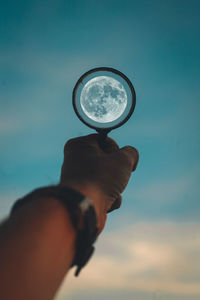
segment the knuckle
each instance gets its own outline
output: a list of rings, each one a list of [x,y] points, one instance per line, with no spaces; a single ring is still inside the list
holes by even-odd
[[[136,148],[135,148],[131,146],[127,146],[124,152],[128,158],[131,162],[134,161],[138,160],[139,158],[139,153]]]
[[[68,140],[65,145],[64,148],[64,154],[66,152],[75,145],[76,141],[76,138],[71,138],[73,139]]]

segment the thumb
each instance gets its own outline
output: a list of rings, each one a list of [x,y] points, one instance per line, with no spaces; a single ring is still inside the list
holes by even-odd
[[[115,200],[112,204],[110,208],[108,209],[107,213],[113,212],[111,211],[118,209],[121,205],[122,201],[122,197],[119,193]]]
[[[136,170],[139,159],[139,153],[137,149],[131,146],[126,146],[122,148],[121,147],[120,152],[124,155],[125,155],[132,167],[131,170],[134,171]]]

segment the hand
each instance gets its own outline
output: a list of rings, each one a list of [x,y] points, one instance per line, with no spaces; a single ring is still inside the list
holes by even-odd
[[[99,221],[101,230],[104,225],[106,217],[106,213],[111,211],[120,207],[121,203],[121,194],[128,183],[132,171],[136,169],[139,158],[138,150],[130,146],[127,146],[120,149],[114,140],[110,138],[106,138],[105,148],[102,150],[99,146],[99,134],[93,134],[88,136],[71,139],[67,142],[64,148],[64,162],[62,167],[60,184],[74,188],[91,199],[96,210],[97,215],[101,220]]]

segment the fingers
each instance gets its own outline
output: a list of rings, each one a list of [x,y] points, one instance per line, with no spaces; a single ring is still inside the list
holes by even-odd
[[[108,137],[106,137],[103,147],[100,147],[99,142],[99,134],[91,134],[89,135],[71,139],[66,143],[64,150],[65,151],[70,150],[68,149],[74,150],[81,151],[81,148],[85,146],[90,146],[94,148],[99,151],[106,153],[115,153],[116,151],[121,154],[122,153],[128,160],[131,165],[132,169],[130,170],[134,171],[136,170],[139,159],[139,154],[136,148],[135,148],[131,146],[126,146],[120,149],[119,148],[118,144],[112,139]]]
[[[112,204],[108,211],[106,212],[108,213],[112,212],[112,211],[117,209],[120,208],[122,201],[122,196],[119,194],[118,196]]]
[[[112,139],[108,137],[107,136],[103,144],[103,147],[100,148],[104,151],[103,152],[107,153],[111,153],[117,151],[115,150],[119,150],[119,147],[117,143]]]
[[[71,139],[65,144],[64,151],[68,150],[70,148],[78,148],[83,146],[86,145],[95,147],[97,149],[107,153],[113,152],[119,149],[119,147],[116,142],[112,139],[108,137],[106,137],[106,139],[104,143],[103,147],[104,148],[100,147],[99,138],[99,134],[91,134],[89,135]]]
[[[97,142],[98,134],[90,134],[90,135],[78,137],[77,138],[73,138],[67,141],[66,145],[64,146],[66,147],[73,146],[71,145],[78,144],[84,144],[82,143],[86,144],[84,143],[96,144]]]
[[[132,167],[132,171],[135,171],[137,167],[139,159],[139,153],[136,148],[135,148],[131,146],[126,146],[120,149],[120,154],[121,152],[124,156],[125,155],[129,162]]]
[[[82,136],[77,138],[73,138],[67,141],[67,142],[64,147],[64,153],[67,153],[69,151],[77,152],[78,151],[82,151],[83,148],[87,147],[91,147],[96,148],[98,143],[97,142],[97,134],[90,134],[92,135]]]

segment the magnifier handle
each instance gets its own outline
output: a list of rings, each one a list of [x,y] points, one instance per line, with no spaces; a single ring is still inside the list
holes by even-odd
[[[106,131],[102,131],[104,132],[99,132],[99,145],[102,150],[105,150],[106,146],[106,140],[108,132]]]

